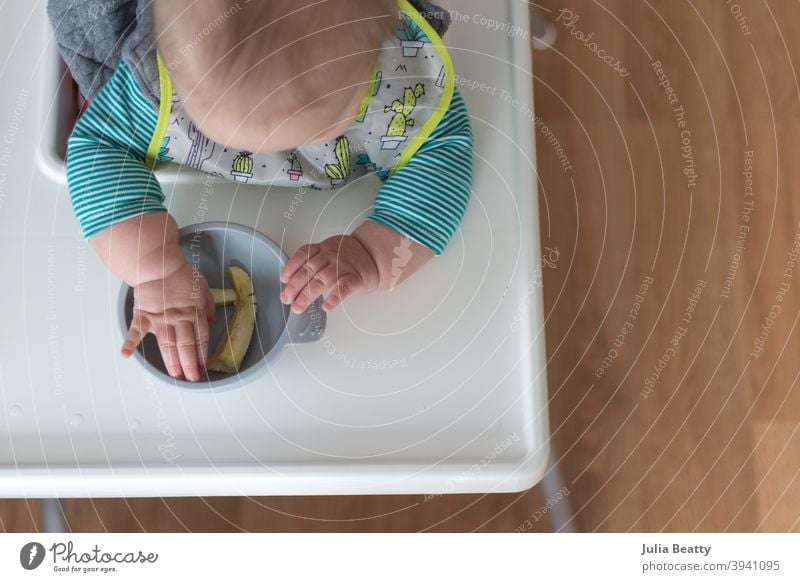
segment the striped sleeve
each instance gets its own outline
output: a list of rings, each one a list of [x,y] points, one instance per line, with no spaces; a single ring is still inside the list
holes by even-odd
[[[441,254],[456,231],[465,213],[471,192],[473,141],[469,116],[461,95],[455,91],[450,107],[437,128],[405,166],[386,179],[376,198],[373,214],[368,218],[392,229],[434,251],[437,255]]]
[[[157,112],[143,94],[128,66],[123,61],[114,74],[79,119],[68,141],[67,158],[67,177],[73,209],[80,224],[84,237],[88,238],[95,234],[131,217],[158,211],[166,211],[163,205],[164,198],[159,183],[152,172],[145,164],[145,156],[157,122]]]

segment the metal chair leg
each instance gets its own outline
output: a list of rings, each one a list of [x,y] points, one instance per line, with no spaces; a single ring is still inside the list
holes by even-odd
[[[539,485],[541,493],[545,500],[550,501],[553,505],[546,511],[552,532],[565,533],[573,533],[577,531],[574,522],[574,515],[569,497],[569,491],[564,482],[557,464],[552,459],[549,466]]]
[[[545,50],[552,47],[557,37],[557,31],[555,25],[550,21],[542,16],[541,12],[535,7],[531,6],[530,10],[531,44],[535,50]]]
[[[67,530],[62,507],[59,499],[51,498],[40,500],[41,518],[42,521],[41,528],[42,533],[65,533]]]

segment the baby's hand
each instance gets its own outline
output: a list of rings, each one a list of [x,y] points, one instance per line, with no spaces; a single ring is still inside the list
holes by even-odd
[[[285,304],[291,304],[294,313],[302,313],[325,291],[332,289],[322,306],[326,311],[330,311],[350,295],[357,292],[370,292],[378,289],[380,278],[378,268],[367,248],[355,237],[350,235],[339,235],[327,239],[319,244],[307,244],[299,248],[287,263],[280,276],[282,282],[287,283],[279,298]]]
[[[134,289],[134,303],[132,323],[122,348],[122,356],[129,357],[150,331],[157,337],[162,357],[170,375],[177,378],[185,377],[191,381],[198,381],[206,365],[208,354],[209,330],[208,321],[213,319],[215,306],[205,278],[186,263],[169,277],[137,285]]]

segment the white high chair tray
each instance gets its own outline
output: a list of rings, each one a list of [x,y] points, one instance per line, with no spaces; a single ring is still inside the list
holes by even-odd
[[[395,291],[353,297],[329,315],[327,335],[321,341],[287,348],[265,375],[236,389],[220,393],[187,392],[148,374],[138,362],[118,356],[123,337],[115,313],[120,282],[110,275],[81,236],[70,206],[58,144],[60,66],[43,3],[6,2],[0,5],[0,54],[5,55],[0,72],[0,223],[3,323],[0,338],[0,497],[56,497],[513,492],[536,484],[545,470],[549,451],[542,298],[537,271],[540,255],[533,133],[530,49],[527,35],[497,30],[486,19],[528,26],[527,2],[454,0],[447,6],[457,14],[447,38],[461,89],[472,116],[476,143],[474,194],[463,225],[447,250]],[[368,214],[379,182],[372,178],[333,192],[307,192],[299,200],[297,191],[237,186],[219,179],[209,190],[206,175],[173,166],[159,171],[170,211],[181,226],[200,220],[225,220],[258,228],[290,253],[303,243],[353,230]]]

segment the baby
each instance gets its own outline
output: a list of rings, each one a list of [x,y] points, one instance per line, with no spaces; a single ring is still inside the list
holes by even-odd
[[[51,0],[48,7],[62,54],[90,104],[68,141],[67,174],[73,207],[84,235],[110,271],[134,288],[134,317],[121,353],[128,358],[148,333],[156,335],[164,361],[171,376],[199,381],[205,369],[214,304],[206,283],[195,272],[178,245],[178,226],[163,205],[164,197],[152,168],[171,161],[244,183],[332,190],[369,173],[382,181],[372,213],[355,231],[298,248],[282,271],[280,300],[299,313],[326,292],[323,308],[330,311],[350,295],[393,288],[443,251],[460,223],[469,200],[472,170],[472,135],[467,111],[454,86],[452,63],[440,37],[449,22],[446,11],[417,0],[299,0],[118,0],[92,15],[86,10],[97,0]],[[398,256],[405,265],[397,273]]]

